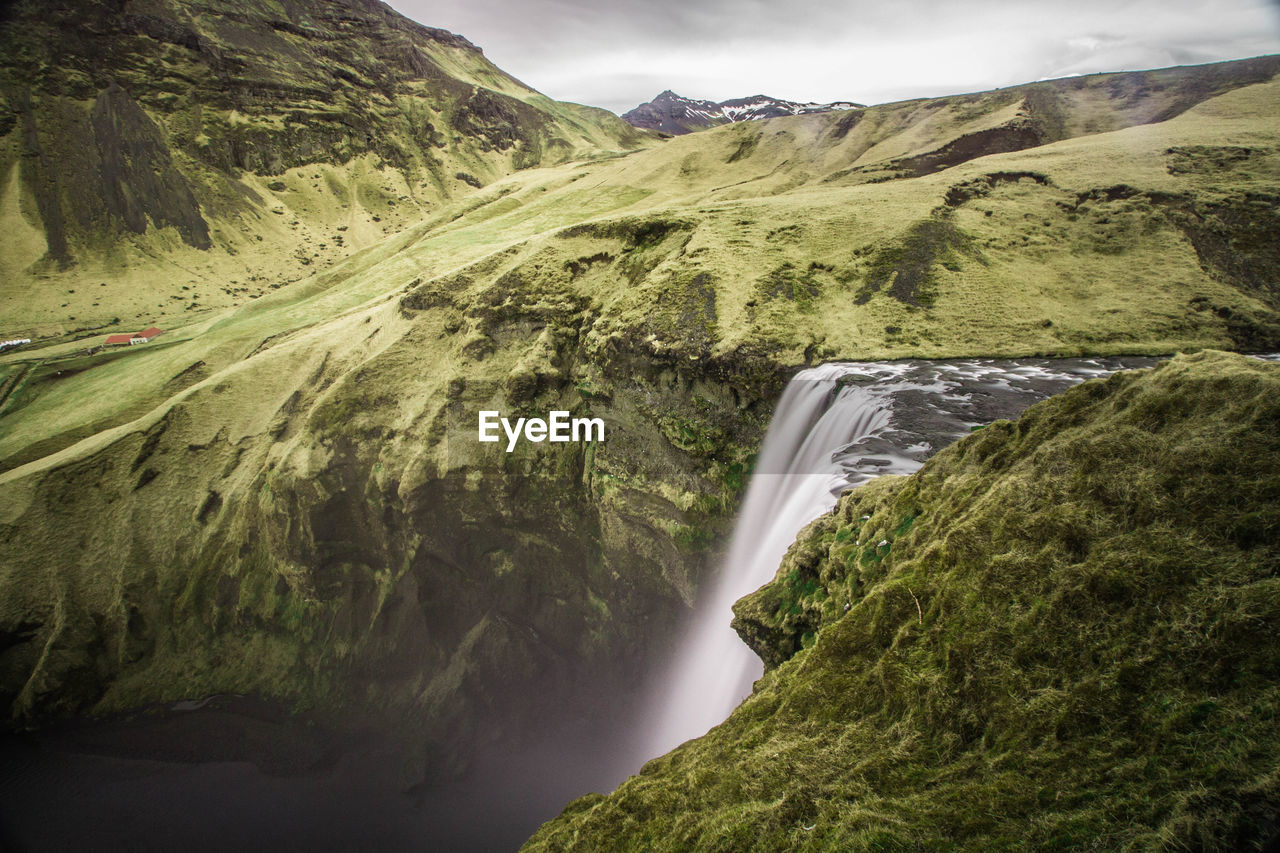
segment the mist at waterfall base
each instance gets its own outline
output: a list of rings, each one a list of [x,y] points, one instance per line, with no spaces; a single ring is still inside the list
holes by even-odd
[[[931,454],[981,424],[1017,415],[1030,404],[1075,383],[1123,368],[1150,366],[1155,358],[829,364],[804,370],[785,388],[763,446],[717,576],[707,582],[683,635],[670,645],[673,657],[634,674],[637,696],[650,697],[603,719],[588,684],[581,696],[565,696],[559,714],[517,744],[501,743],[475,756],[468,776],[406,792],[393,771],[401,760],[386,743],[350,741],[306,724],[282,710],[239,697],[180,703],[119,721],[79,723],[28,737],[0,737],[0,850],[373,850],[510,851],[580,794],[610,791],[648,760],[720,723],[748,693],[762,666],[729,626],[732,602],[771,580],[785,551],[805,524],[833,507],[841,492],[882,474],[911,472]]]
[[[208,702],[181,702],[123,719],[74,723],[34,734],[0,736],[0,853],[42,853],[46,851],[135,851],[333,853],[366,850],[382,853],[487,853],[516,850],[542,823],[558,814],[569,801],[592,790],[612,790],[625,775],[615,762],[601,760],[629,724],[630,716],[605,718],[587,713],[592,697],[564,696],[563,714],[517,743],[503,741],[473,753],[468,773],[407,790],[397,768],[403,767],[403,745],[388,739],[334,732],[272,704],[245,697],[221,695]]]

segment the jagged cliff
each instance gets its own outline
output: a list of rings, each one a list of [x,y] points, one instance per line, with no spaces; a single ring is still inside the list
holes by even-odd
[[[1280,463],[1280,367],[1234,355],[1206,352],[1076,387],[1033,407],[1016,422],[999,421],[941,452],[910,478],[885,478],[845,494],[836,510],[805,528],[770,584],[736,604],[736,628],[769,665],[750,698],[716,729],[652,762],[610,796],[582,797],[536,834],[525,850],[1027,849],[1194,847],[1207,850],[1259,849],[1276,841],[1280,814],[1275,730],[1280,663],[1272,637],[1280,611],[1277,589]]]

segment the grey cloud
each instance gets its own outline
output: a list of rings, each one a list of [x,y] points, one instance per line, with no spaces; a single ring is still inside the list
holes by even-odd
[[[391,5],[418,21],[458,32],[480,45],[496,64],[551,97],[599,105],[620,113],[668,88],[693,97],[722,99],[760,92],[800,100],[850,99],[871,102],[952,93],[1070,74],[1211,61],[1280,51],[1280,0],[1222,0],[1211,7],[1198,0],[1076,0],[1068,4],[1043,0],[974,0],[945,3],[911,0],[889,3],[848,0],[655,0],[621,3],[580,0],[391,0]]]

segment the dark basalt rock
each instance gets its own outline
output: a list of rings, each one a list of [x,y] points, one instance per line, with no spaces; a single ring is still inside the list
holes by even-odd
[[[174,165],[161,130],[120,87],[112,85],[99,96],[89,116],[101,161],[102,199],[109,214],[135,233],[145,233],[149,220],[158,227],[175,226],[185,242],[197,248],[208,249],[211,245],[208,225],[200,214],[199,206],[189,185]]]

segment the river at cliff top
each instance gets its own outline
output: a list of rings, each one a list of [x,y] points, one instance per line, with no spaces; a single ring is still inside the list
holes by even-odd
[[[648,676],[653,704],[623,719],[589,719],[569,703],[561,716],[516,748],[477,757],[472,774],[459,782],[406,792],[388,767],[399,766],[394,746],[373,737],[356,742],[264,704],[240,697],[180,703],[117,721],[69,725],[40,734],[0,739],[0,850],[511,850],[578,794],[611,789],[649,759],[718,724],[748,692],[762,665],[729,628],[731,603],[769,581],[800,528],[833,506],[842,491],[886,473],[910,473],[940,448],[992,420],[1015,417],[1034,402],[1082,381],[1123,369],[1152,366],[1157,358],[1114,358],[923,361],[827,364],[801,371],[788,385],[772,421],[718,577],[706,584],[675,662],[657,662]]]

